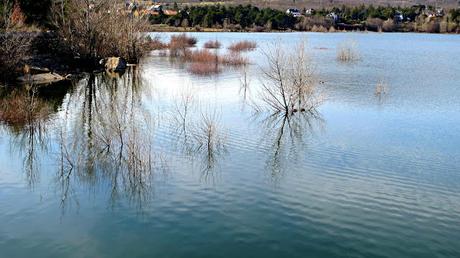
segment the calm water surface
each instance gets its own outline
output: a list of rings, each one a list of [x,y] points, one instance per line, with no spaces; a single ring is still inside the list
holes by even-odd
[[[272,34],[199,33],[195,35],[201,44],[210,39],[218,39],[226,45],[241,39],[257,40],[260,50],[247,54],[252,64],[244,69],[226,69],[219,75],[204,78],[190,74],[185,65],[156,53],[146,58],[141,66],[118,77],[100,74],[88,76],[72,85],[41,89],[32,96],[20,91],[1,90],[0,98],[3,103],[20,103],[14,112],[0,111],[0,257],[460,257],[460,57],[460,37],[455,35],[346,33],[322,34],[311,33]],[[266,64],[260,49],[279,39],[288,50],[304,37],[308,38],[310,51],[318,76],[323,83],[319,87],[326,100],[316,116],[296,116],[290,122],[266,112],[254,112],[253,103],[258,101],[262,69]],[[336,46],[349,38],[358,42],[361,60],[350,65],[336,62]],[[377,96],[373,93],[379,80],[388,84],[387,95]],[[244,88],[240,80],[246,76],[250,83]]]

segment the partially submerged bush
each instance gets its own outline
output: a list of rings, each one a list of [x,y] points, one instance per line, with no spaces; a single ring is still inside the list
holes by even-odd
[[[181,45],[188,47],[192,47],[195,46],[197,42],[197,38],[186,35],[188,34],[183,33],[182,34],[176,35],[171,36],[171,39],[170,44]]]
[[[337,59],[342,62],[353,62],[359,60],[360,57],[357,48],[357,42],[352,40],[350,40],[342,43],[338,46],[337,51]]]
[[[176,36],[172,36],[169,45],[169,53],[170,57],[176,57],[185,62],[189,62],[191,63],[188,69],[191,73],[201,75],[208,75],[220,73],[222,70],[220,66],[222,65],[233,66],[241,66],[249,63],[247,59],[239,54],[244,49],[253,48],[255,45],[239,47],[238,52],[231,52],[233,53],[221,57],[216,51],[212,51],[208,48],[215,48],[220,47],[220,42],[216,41],[205,42],[204,49],[193,50],[189,48],[196,44],[196,39],[188,37],[184,34],[181,34]]]
[[[243,41],[242,41],[234,43],[228,47],[229,50],[233,52],[237,52],[252,51],[256,49],[257,48],[257,44],[254,42],[245,40]]]
[[[217,40],[213,41],[211,40],[209,41],[204,44],[204,48],[213,49],[217,49],[221,48],[221,43]]]
[[[311,60],[306,51],[305,43],[301,42],[296,49],[289,51],[285,51],[279,43],[275,45],[269,50],[264,52],[268,62],[268,68],[263,70],[265,79],[262,84],[262,90],[261,94],[262,100],[274,113],[282,113],[286,115],[290,115],[299,112],[313,112],[322,101],[317,90],[317,81]]]
[[[206,49],[202,49],[204,50],[200,50],[190,51],[185,57],[186,61],[194,62],[211,63],[219,63],[219,59],[218,55]]]
[[[183,57],[187,56],[189,52],[188,48],[195,46],[197,42],[197,38],[187,36],[184,32],[183,34],[170,36],[172,37],[169,43],[169,52],[170,56],[174,57],[178,57],[182,56]]]
[[[156,35],[156,36],[152,38],[153,37],[147,37],[147,40],[146,44],[148,44],[148,48],[152,50],[163,50],[168,48],[169,47],[168,44],[167,44],[162,41],[161,40],[160,36]]]

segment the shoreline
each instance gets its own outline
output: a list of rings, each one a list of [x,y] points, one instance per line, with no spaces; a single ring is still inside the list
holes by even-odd
[[[148,33],[155,32],[162,33],[160,32],[169,33],[185,33],[190,32],[197,33],[201,32],[206,33],[212,33],[210,32],[219,33],[226,33],[230,32],[237,33],[292,33],[303,32],[326,33],[400,33],[407,34],[405,33],[424,34],[429,34],[452,35],[460,35],[460,32],[436,32],[414,31],[397,31],[385,31],[363,30],[336,30],[332,31],[328,30],[323,31],[309,30],[253,30],[249,29],[243,30],[237,30],[218,28],[177,27],[173,26],[165,25],[150,25]]]

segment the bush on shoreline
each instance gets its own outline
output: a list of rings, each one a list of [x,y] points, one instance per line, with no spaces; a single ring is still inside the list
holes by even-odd
[[[102,0],[91,4],[86,0],[69,0],[64,7],[59,4],[54,6],[53,11],[53,22],[57,29],[58,34],[66,49],[61,49],[63,52],[78,58],[91,65],[96,66],[98,61],[102,58],[113,56],[121,57],[125,59],[129,62],[137,63],[142,56],[146,53],[149,42],[147,37],[141,33],[148,30],[148,23],[145,19],[141,18],[132,17],[126,14],[118,13],[115,2],[111,0]]]

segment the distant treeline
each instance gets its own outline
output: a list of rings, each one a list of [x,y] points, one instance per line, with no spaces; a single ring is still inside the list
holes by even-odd
[[[296,17],[284,11],[268,8],[260,8],[250,5],[227,6],[216,4],[217,5],[185,6],[175,16],[168,16],[161,12],[157,15],[153,15],[149,18],[152,24],[165,24],[176,27],[219,28],[231,30],[292,30],[320,31],[342,29],[358,29],[380,31],[415,31],[438,32],[459,32],[460,14],[460,9],[452,9],[446,12],[442,10],[437,10],[433,7],[420,5],[410,7],[372,6],[363,5],[354,7],[346,6],[315,10],[300,10],[301,16]]]
[[[184,7],[176,16],[167,16],[161,12],[160,15],[151,16],[151,22],[155,24],[167,24],[173,26],[193,27],[200,26],[208,28],[213,27],[239,27],[243,29],[250,27],[254,27],[258,26],[263,27],[268,27],[271,29],[286,29],[293,28],[297,21],[293,16],[289,15],[282,11],[269,8],[260,8],[250,5],[244,6],[240,5],[236,6],[227,6],[217,4],[219,5],[212,5]]]

